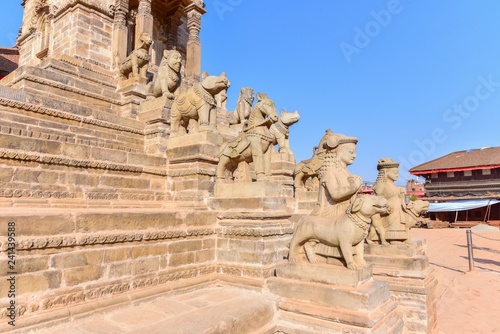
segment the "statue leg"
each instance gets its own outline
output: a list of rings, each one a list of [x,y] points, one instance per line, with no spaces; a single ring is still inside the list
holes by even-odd
[[[304,244],[304,249],[307,257],[310,263],[318,263],[319,261],[318,257],[315,252],[315,246],[318,244],[314,241],[309,241]]]
[[[220,158],[217,168],[216,177],[218,182],[219,181],[225,180],[225,172],[230,161],[229,157],[225,156],[226,155],[221,155]]]
[[[263,155],[264,155],[264,167],[265,175],[268,177],[272,176],[271,175],[271,156],[273,148],[270,146],[269,146]]]
[[[216,132],[217,113],[217,109],[215,108],[210,108],[209,115],[209,129],[214,132]]]
[[[339,247],[346,262],[348,268],[351,269],[355,269],[355,270],[359,269],[357,264],[354,262],[353,255],[353,248],[350,240],[351,238],[347,235],[340,240],[339,241]]]
[[[384,218],[382,218],[379,214],[375,214],[377,215],[372,216],[372,225],[375,229],[378,234],[380,241],[381,245],[389,245],[389,244],[386,239],[385,228],[383,224],[384,222]]]
[[[302,172],[300,172],[296,174],[294,180],[294,186],[296,189],[303,188],[304,188],[304,182],[303,184],[302,180],[304,176],[304,173]]]
[[[254,137],[251,141],[252,157],[257,178],[257,180],[261,181],[266,179],[265,174],[263,156],[262,150],[261,141],[258,137]]]
[[[358,268],[365,268],[367,265],[366,261],[364,259],[364,240],[363,240],[354,247],[355,254],[354,259],[355,263],[360,267]]]

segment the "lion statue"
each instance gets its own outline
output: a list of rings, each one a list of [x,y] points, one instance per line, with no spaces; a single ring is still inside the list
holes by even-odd
[[[182,62],[182,56],[177,50],[165,50],[157,74],[151,83],[148,85],[149,91],[155,97],[165,96],[169,99],[173,100],[176,95],[181,84],[181,73],[180,73]]]
[[[217,111],[216,106],[215,95],[230,87],[230,83],[226,76],[225,72],[218,76],[209,76],[207,72],[202,73],[202,81],[195,84],[186,91],[176,96],[173,102],[171,110],[171,131],[170,136],[173,137],[179,135],[179,131],[186,132],[189,125],[189,132],[194,133],[198,132],[200,127],[205,127],[212,131],[216,131],[216,117]]]
[[[294,170],[294,185],[295,189],[306,189],[305,183],[307,179],[311,177],[316,187],[319,185],[318,176],[319,171],[323,163],[326,150],[324,144],[332,133],[332,132],[329,128],[321,139],[318,145],[313,148],[313,156],[309,159],[299,162],[296,166]]]
[[[152,39],[149,34],[144,32],[140,36],[141,46],[133,51],[122,63],[120,67],[120,79],[125,80],[129,78],[130,74],[135,78],[146,78],[147,69],[150,60],[149,51],[150,47],[152,44]]]

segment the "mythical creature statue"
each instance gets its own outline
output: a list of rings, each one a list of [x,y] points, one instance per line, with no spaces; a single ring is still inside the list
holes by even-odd
[[[313,148],[313,155],[310,159],[301,161],[295,166],[294,173],[294,185],[295,189],[304,189],[306,188],[305,184],[308,178],[312,177],[313,185],[319,187],[318,174],[324,160],[326,150],[325,143],[329,136],[333,134],[331,130],[327,128],[325,135],[321,139],[318,145]]]
[[[275,145],[277,144],[279,148],[279,153],[292,153],[290,149],[289,136],[289,127],[294,124],[300,120],[300,116],[297,110],[292,113],[282,110],[281,115],[277,121],[271,125],[269,130],[275,139],[273,143]]]
[[[248,118],[250,114],[254,100],[254,92],[252,88],[247,87],[243,87],[240,91],[235,110],[228,113],[229,125],[242,124],[245,126]]]
[[[428,210],[429,206],[429,202],[420,200],[410,202],[406,205],[406,190],[402,187],[398,187],[393,183],[399,178],[399,163],[394,161],[390,158],[381,158],[378,162],[377,168],[379,172],[375,183],[373,187],[375,194],[383,197],[388,200],[390,211],[386,213],[374,215],[372,218],[373,224],[367,239],[368,244],[378,240],[384,245],[391,243],[404,242],[410,242],[410,235],[409,231],[411,227],[415,226],[419,216],[423,212]]]
[[[142,78],[146,79],[146,74],[148,65],[150,60],[149,51],[150,47],[152,44],[152,40],[151,36],[147,33],[142,33],[140,36],[141,46],[133,51],[125,60],[120,67],[120,76],[121,80],[127,80],[130,74],[135,78]]]
[[[276,139],[269,129],[272,124],[278,121],[278,115],[273,101],[264,93],[257,93],[257,99],[258,101],[252,109],[248,122],[248,127],[241,132],[237,138],[224,144],[221,148],[220,158],[217,170],[217,180],[225,180],[225,170],[233,171],[236,167],[238,163],[244,161],[249,162],[253,162],[257,180],[265,180],[267,176],[271,175],[270,164],[271,166],[271,151],[269,149]]]
[[[317,254],[329,257],[343,259],[349,269],[360,269],[366,266],[364,259],[364,240],[371,222],[371,218],[374,214],[386,212],[387,206],[387,200],[380,196],[366,195],[360,195],[355,197],[351,205],[347,208],[346,212],[332,219],[326,217],[309,215],[300,220],[294,233],[290,246],[290,252],[289,259],[292,263],[300,261],[299,250],[303,247],[308,260],[312,263],[317,263],[321,261]],[[322,245],[323,250],[319,249]]]
[[[326,149],[324,160],[319,173],[320,187],[318,193],[318,200],[316,206],[310,214],[301,219],[291,241],[290,248],[289,261],[296,262],[301,261],[300,252],[303,247],[309,262],[315,263],[321,260],[332,261],[336,258],[344,260],[347,267],[351,269],[360,269],[366,265],[363,258],[363,243],[368,233],[371,222],[371,218],[374,214],[386,212],[387,208],[387,200],[381,197],[371,196],[355,197],[362,184],[362,179],[358,176],[353,175],[347,170],[347,166],[352,164],[356,156],[356,148],[357,138],[330,133],[323,144]]]
[[[154,79],[149,85],[149,91],[156,97],[165,96],[169,99],[173,100],[176,95],[181,84],[181,72],[180,74],[182,58],[180,53],[175,50],[164,50],[163,57],[158,70],[158,72]]]
[[[185,92],[178,95],[174,100],[171,110],[171,130],[170,137],[178,135],[181,129],[185,133],[189,127],[189,133],[195,133],[199,131],[199,127],[205,127],[212,131],[216,131],[216,102],[214,96],[223,90],[229,87],[230,83],[224,72],[218,76],[210,76],[205,71],[202,76],[202,81],[195,84]]]

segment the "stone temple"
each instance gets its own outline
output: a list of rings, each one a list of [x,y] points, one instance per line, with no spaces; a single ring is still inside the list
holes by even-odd
[[[202,0],[23,0],[24,16],[17,42],[20,52],[19,68],[0,80],[0,331],[19,333],[138,301],[223,285],[255,293],[255,310],[244,305],[225,310],[228,315],[247,319],[252,325],[238,329],[237,333],[436,333],[435,279],[427,261],[425,240],[410,240],[408,231],[425,207],[421,202],[417,212],[400,200],[404,194],[392,184],[399,165],[390,159],[380,159],[380,193],[357,197],[360,178],[346,171],[358,139],[346,136],[321,128],[317,130],[319,142],[311,159],[296,164],[289,142],[293,140],[293,124],[300,119],[298,112],[277,112],[271,96],[248,87],[231,87],[241,92],[234,111],[225,110],[230,80],[224,73],[200,73],[201,45],[199,35],[204,8]],[[215,317],[206,332],[226,334]],[[190,324],[185,322],[182,332],[190,333]],[[371,227],[371,216],[377,223],[376,230]],[[210,318],[210,308],[205,308],[205,317]]]

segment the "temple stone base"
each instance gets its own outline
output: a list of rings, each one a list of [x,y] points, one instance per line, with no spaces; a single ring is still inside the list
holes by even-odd
[[[287,206],[287,198],[284,193],[285,187],[278,183],[270,181],[258,181],[256,182],[228,183],[220,182],[215,183],[215,199],[210,202],[211,208],[215,210],[248,211],[270,211],[277,212],[277,210],[284,210]]]
[[[397,304],[391,300],[388,284],[371,278],[371,268],[360,270],[351,270],[340,266],[309,264],[303,265],[284,263],[277,266],[277,277],[267,279],[267,286],[271,292],[278,296],[278,329],[285,333],[403,333],[403,322],[397,308]]]
[[[316,205],[318,198],[318,191],[308,191],[304,189],[299,189],[301,190],[295,190],[296,207],[296,211],[297,213],[308,214],[313,210]]]
[[[373,265],[373,275],[375,280],[388,283],[392,298],[398,303],[398,307],[402,314],[407,333],[438,333],[437,325],[436,306],[436,291],[437,281],[431,268],[429,268],[428,259],[425,253],[426,245],[424,240],[419,240],[410,244],[404,244],[383,246],[376,244],[366,245],[365,250],[365,260]]]
[[[161,154],[165,152],[167,147],[167,140],[170,134],[170,113],[172,101],[165,96],[163,96],[142,102],[140,106],[140,112],[138,117],[140,121],[143,121],[147,124],[145,128],[145,150],[151,154]]]
[[[166,140],[168,161],[168,174],[171,185],[170,190],[171,200],[177,201],[200,202],[206,202],[207,198],[213,197],[214,191],[214,181],[218,160],[218,155],[220,147],[222,143],[222,137],[217,133],[205,131],[191,134]]]

